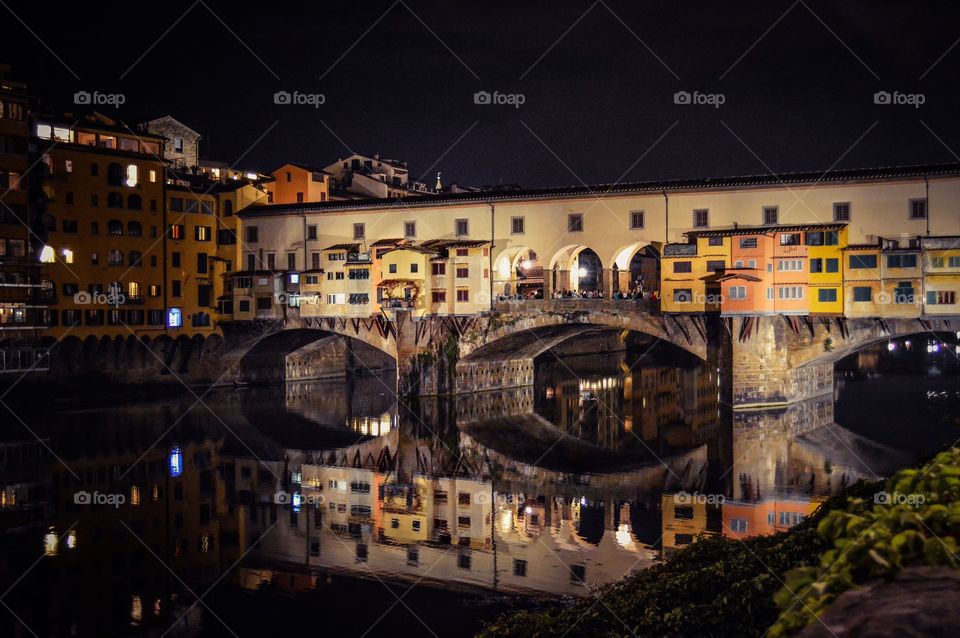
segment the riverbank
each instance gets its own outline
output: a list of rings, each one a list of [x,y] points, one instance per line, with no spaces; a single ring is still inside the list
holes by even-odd
[[[704,538],[658,565],[595,591],[584,600],[534,613],[522,612],[500,618],[478,634],[482,638],[528,637],[663,636],[789,636],[818,621],[814,617],[830,610],[832,603],[859,585],[889,578],[905,569],[923,565],[934,568],[957,567],[956,539],[960,533],[960,448],[952,448],[916,468],[903,469],[886,482],[859,482],[825,502],[814,514],[789,531],[740,541],[723,538]],[[858,635],[854,629],[834,634],[839,637]]]

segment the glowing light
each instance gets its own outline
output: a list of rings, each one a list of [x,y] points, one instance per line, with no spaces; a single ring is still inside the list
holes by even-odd
[[[579,267],[577,270],[578,277],[582,278],[587,276],[588,272],[588,270],[584,267]]]
[[[896,343],[894,342],[889,342],[887,348],[888,346],[888,351],[895,351],[896,349]]]
[[[532,514],[533,510],[534,509],[530,506],[526,506],[524,511],[525,511],[526,514]]]
[[[53,528],[50,528],[43,538],[44,544],[44,554],[47,556],[56,556],[58,551],[58,538]]]
[[[172,448],[169,454],[169,468],[171,477],[177,477],[181,475],[183,470],[183,457],[181,448],[177,446]]]
[[[45,245],[42,249],[40,253],[39,260],[42,263],[53,263],[55,260],[55,253],[54,249],[50,246]]]
[[[169,309],[168,313],[167,320],[168,327],[182,327],[182,312],[180,308],[173,307]]]
[[[130,617],[132,624],[139,624],[142,620],[142,604],[140,596],[132,596]]]
[[[67,534],[65,542],[66,547],[71,550],[76,548],[77,542],[77,536],[75,530],[70,530]]]
[[[522,262],[522,267],[525,269],[529,269],[533,267],[534,263],[532,260],[528,259]]]
[[[63,261],[68,264],[72,264],[73,262],[74,255],[72,250],[64,248],[62,251]]]
[[[127,166],[126,173],[127,174],[126,181],[126,185],[129,187],[135,187],[138,182],[138,167],[133,164]]]

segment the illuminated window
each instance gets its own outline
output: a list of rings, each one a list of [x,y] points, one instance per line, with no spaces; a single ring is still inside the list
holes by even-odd
[[[157,178],[157,175],[155,170],[149,170],[148,177],[149,175],[149,180],[151,183],[155,183]]]
[[[169,309],[167,319],[168,327],[173,327],[177,328],[182,327],[182,312],[180,308],[173,307]]]
[[[55,253],[54,249],[50,246],[44,246],[41,251],[40,256],[40,263],[53,263],[55,260]]]
[[[140,490],[139,486],[133,485],[131,488],[131,493],[130,497],[131,505],[136,506],[140,504],[141,500],[140,494]]]
[[[62,255],[64,263],[71,264],[73,263],[74,255],[73,251],[66,248],[62,250]]]

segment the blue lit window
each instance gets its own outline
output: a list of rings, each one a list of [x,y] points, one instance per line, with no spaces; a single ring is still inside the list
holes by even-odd
[[[178,446],[172,448],[169,455],[169,468],[171,477],[176,477],[181,475],[183,468],[183,458],[181,448]]]
[[[168,312],[167,321],[168,327],[173,327],[178,328],[182,326],[182,312],[180,308],[170,308]]]

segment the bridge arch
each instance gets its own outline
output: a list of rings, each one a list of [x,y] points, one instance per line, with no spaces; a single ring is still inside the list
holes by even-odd
[[[540,260],[540,256],[535,249],[527,245],[517,245],[503,249],[494,262],[494,296],[501,296],[525,295],[530,296],[544,296],[544,269]]]
[[[397,368],[396,348],[385,348],[359,336],[352,336],[336,330],[295,327],[273,332],[260,339],[239,359],[239,381],[246,383],[270,383],[347,375],[350,370],[376,371]]]

